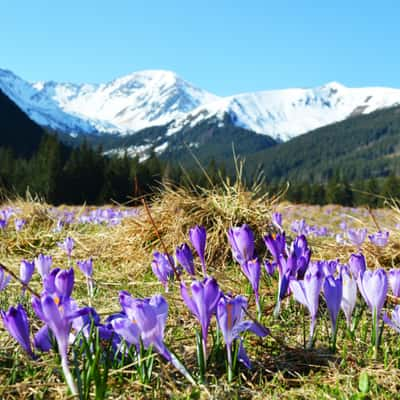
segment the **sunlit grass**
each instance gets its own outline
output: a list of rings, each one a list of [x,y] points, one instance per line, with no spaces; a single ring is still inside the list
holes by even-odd
[[[108,397],[117,399],[144,398],[275,398],[279,399],[368,398],[397,398],[400,384],[400,337],[388,328],[384,328],[381,347],[376,361],[370,346],[371,316],[359,295],[356,313],[361,316],[357,326],[352,333],[346,327],[344,315],[340,312],[336,354],[329,347],[330,325],[325,303],[321,296],[314,349],[305,350],[309,321],[307,311],[290,297],[284,299],[278,320],[271,317],[276,297],[277,278],[266,277],[264,270],[260,290],[263,313],[260,322],[271,329],[271,336],[261,339],[250,334],[246,335],[246,347],[253,364],[251,371],[240,366],[239,375],[228,384],[225,366],[225,351],[217,349],[210,359],[205,379],[206,384],[193,387],[171,366],[156,356],[151,379],[147,384],[141,383],[135,367],[128,365],[110,371],[108,381]],[[286,232],[290,235],[290,222],[303,218],[309,223],[326,226],[333,232],[339,231],[339,224],[343,219],[355,227],[368,227],[371,232],[381,228],[391,232],[389,245],[382,250],[366,242],[362,249],[371,268],[381,266],[387,269],[399,266],[400,236],[395,226],[400,216],[398,210],[353,210],[330,206],[324,208],[283,204],[270,197],[258,197],[242,188],[233,186],[230,190],[193,192],[170,188],[152,202],[151,212],[166,247],[171,254],[177,245],[187,240],[188,229],[197,223],[207,227],[208,237],[206,257],[208,272],[216,278],[222,290],[249,296],[249,314],[256,315],[255,303],[246,279],[231,258],[226,236],[228,227],[246,222],[255,230],[260,258],[268,258],[261,235],[273,229],[270,222],[271,211],[279,210],[283,213]],[[136,298],[164,292],[161,284],[155,280],[150,267],[153,251],[163,249],[144,211],[134,218],[129,218],[116,226],[74,224],[59,232],[54,231],[56,221],[45,204],[20,202],[11,206],[20,208],[27,221],[26,227],[18,234],[12,229],[0,231],[0,261],[17,272],[22,258],[31,259],[41,253],[51,254],[54,258],[53,266],[67,268],[67,259],[57,244],[68,235],[74,238],[76,245],[73,254],[73,261],[94,257],[95,294],[92,303],[102,317],[119,311],[118,292],[126,289]],[[66,389],[60,369],[54,354],[44,354],[32,362],[2,328],[0,334],[0,398],[5,399],[67,398]],[[193,374],[197,374],[195,339],[196,320],[189,312],[181,299],[178,282],[173,282],[165,296],[170,306],[165,341]],[[351,246],[338,245],[332,237],[311,237],[309,242],[313,251],[312,259],[338,259],[344,263],[356,249]],[[0,296],[1,309],[22,302],[33,317],[28,296],[21,298],[21,287],[14,281]],[[74,296],[82,306],[88,303],[85,276],[77,268]],[[40,291],[39,277],[35,274],[31,285],[34,290]],[[396,300],[390,295],[385,308],[392,309]],[[216,323],[213,318],[210,331],[215,335]],[[202,268],[196,263],[198,274]],[[36,321],[34,331],[40,326]]]

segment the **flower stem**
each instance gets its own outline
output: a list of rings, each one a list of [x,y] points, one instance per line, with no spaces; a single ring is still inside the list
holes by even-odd
[[[256,295],[256,300],[255,298],[256,303],[257,315],[257,321],[260,322],[261,318],[262,315],[260,302],[259,297],[260,296]]]
[[[336,343],[337,339],[338,325],[337,321],[333,322],[332,320],[332,328],[331,326],[332,332],[332,350],[335,354],[336,350]]]
[[[72,394],[72,395],[77,396],[78,394],[78,390],[70,370],[69,368],[68,361],[65,357],[61,357],[61,364],[64,375],[65,378],[68,386]]]
[[[207,345],[206,338],[202,337],[202,346],[204,362],[204,367],[206,370],[207,364]]]
[[[228,382],[231,383],[233,378],[232,362],[231,345],[226,344],[227,352],[228,370]]]

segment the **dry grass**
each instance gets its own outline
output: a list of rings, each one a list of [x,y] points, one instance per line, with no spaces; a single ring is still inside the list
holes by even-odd
[[[262,341],[249,335],[246,341],[254,366],[252,371],[242,371],[240,379],[231,385],[227,383],[221,360],[211,361],[208,378],[208,385],[197,389],[190,388],[175,371],[162,362],[157,363],[151,387],[145,387],[130,379],[131,369],[120,372],[121,379],[115,374],[110,375],[111,399],[178,398],[224,399],[239,398],[314,399],[359,398],[358,381],[361,372],[366,371],[371,378],[371,390],[368,398],[397,398],[399,373],[394,355],[388,365],[381,359],[376,364],[372,363],[366,351],[365,340],[359,339],[354,343],[344,334],[338,338],[338,352],[334,355],[326,348],[329,326],[326,311],[322,305],[315,351],[305,351],[303,347],[303,315],[299,306],[288,299],[284,302],[281,320],[273,320],[269,312],[264,311],[263,322],[271,328],[272,336]],[[260,243],[263,234],[271,230],[270,218],[273,210],[284,211],[286,232],[290,232],[289,223],[295,218],[305,218],[309,224],[325,225],[335,230],[344,217],[356,227],[366,227],[370,230],[389,229],[391,233],[389,245],[381,250],[367,243],[363,248],[370,266],[380,265],[388,269],[399,264],[400,235],[394,224],[400,221],[400,209],[396,208],[369,212],[365,210],[356,213],[351,210],[333,206],[325,207],[295,206],[279,202],[279,198],[257,193],[257,185],[248,192],[239,181],[232,184],[225,182],[221,188],[201,189],[197,188],[185,189],[167,186],[164,191],[151,200],[151,214],[167,249],[172,253],[177,245],[188,240],[188,229],[197,224],[207,227],[207,263],[209,271],[215,276],[223,290],[245,294],[247,284],[238,267],[231,262],[226,235],[228,227],[245,223],[252,227]],[[56,265],[66,266],[65,256],[56,244],[70,234],[75,240],[74,259],[94,257],[95,275],[98,291],[93,303],[100,313],[107,314],[118,310],[118,290],[129,290],[134,296],[146,296],[160,291],[161,287],[152,276],[150,266],[153,251],[163,249],[146,212],[141,208],[138,217],[125,220],[122,224],[114,227],[73,225],[61,233],[53,232],[56,221],[44,203],[20,201],[9,204],[19,208],[28,221],[26,228],[19,233],[0,233],[0,261],[17,271],[21,258],[32,258],[41,252],[53,255]],[[66,390],[51,356],[45,356],[29,375],[26,371],[30,362],[21,353],[18,357],[18,365],[10,364],[10,353],[15,348],[13,340],[2,332],[0,336],[0,397],[6,399],[43,398],[63,398]],[[198,325],[181,301],[177,283],[166,296],[170,306],[166,340],[185,362],[189,369],[195,370],[194,328]],[[344,262],[356,248],[349,246],[339,246],[330,238],[310,238],[314,259],[339,259]],[[265,311],[273,308],[276,282],[264,280],[260,285]],[[83,304],[86,299],[84,278],[77,272],[76,296]],[[4,307],[18,298],[19,288],[15,283],[10,289],[13,295],[1,295],[0,304]],[[397,336],[389,332],[387,342],[390,349],[398,347]],[[251,297],[250,311],[255,314],[254,301]],[[18,378],[11,384],[9,376],[14,373]],[[38,290],[40,286],[37,277],[32,286]],[[260,245],[260,256],[266,255],[265,249]],[[366,325],[370,321],[365,314]]]

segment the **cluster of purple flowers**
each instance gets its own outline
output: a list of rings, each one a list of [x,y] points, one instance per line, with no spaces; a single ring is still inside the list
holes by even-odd
[[[9,207],[10,208],[1,209],[0,212],[0,231],[5,229],[10,225],[10,221],[13,216],[14,223],[14,227],[17,232],[21,231],[26,224],[26,220],[21,218],[18,218],[17,215],[18,215],[20,210]]]
[[[277,301],[274,315],[279,314],[282,301],[289,295],[293,295],[294,299],[308,309],[310,316],[309,347],[313,344],[321,294],[326,304],[331,322],[332,338],[336,338],[338,314],[342,309],[348,326],[352,326],[352,316],[357,300],[357,293],[361,294],[373,317],[373,332],[378,343],[378,324],[381,318],[388,325],[400,333],[400,305],[394,309],[391,316],[382,312],[390,286],[394,296],[400,297],[400,269],[391,269],[388,274],[384,269],[368,270],[363,253],[353,254],[345,265],[336,260],[311,261],[312,254],[305,234],[315,234],[315,230],[306,229],[305,221],[297,223],[298,236],[289,244],[282,223],[282,215],[275,213],[272,220],[279,233],[264,235],[263,241],[272,258],[263,262],[256,250],[256,240],[253,230],[246,224],[228,229],[227,237],[232,253],[233,260],[238,263],[253,292],[259,320],[253,319],[248,311],[248,299],[242,295],[233,295],[222,291],[216,279],[208,274],[206,259],[207,234],[204,227],[196,226],[189,230],[189,243],[183,243],[177,247],[174,255],[158,252],[154,252],[151,267],[153,272],[168,292],[168,286],[175,278],[179,280],[180,295],[190,312],[199,321],[202,357],[207,365],[209,327],[214,315],[226,346],[227,362],[231,374],[234,363],[233,354],[248,368],[251,364],[243,344],[244,333],[249,331],[261,337],[268,335],[270,331],[260,323],[263,311],[260,293],[260,280],[262,273],[262,265],[269,276],[278,276]],[[40,294],[32,296],[31,305],[42,325],[31,340],[31,325],[26,310],[21,304],[0,312],[4,326],[13,338],[18,341],[29,356],[36,358],[38,352],[50,351],[54,342],[57,346],[65,378],[72,393],[77,394],[78,389],[69,368],[68,357],[69,346],[76,341],[79,334],[89,337],[90,330],[95,326],[102,340],[109,341],[116,355],[126,353],[130,345],[139,355],[142,345],[145,349],[152,348],[175,367],[193,384],[193,378],[164,342],[164,335],[169,307],[165,298],[158,293],[148,298],[135,298],[125,290],[119,293],[120,311],[107,317],[103,323],[95,309],[90,306],[80,307],[73,297],[75,275],[72,260],[75,243],[70,236],[57,245],[65,251],[68,258],[68,269],[53,267],[52,256],[40,254],[32,261],[21,260],[19,279],[23,286],[23,295],[36,271],[41,277],[42,289]],[[89,298],[93,297],[93,259],[77,260],[75,264],[87,279]],[[367,231],[347,230],[348,238],[358,247],[366,238]],[[372,242],[378,246],[386,244],[388,237],[386,233],[379,232],[369,237]],[[5,290],[11,278],[0,267],[0,290]],[[102,210],[101,215],[108,220],[116,218],[113,211]],[[72,223],[77,217],[69,213],[67,219]],[[184,273],[188,275],[189,283],[184,281]],[[2,212],[1,219],[7,215]],[[233,352],[235,344],[238,350]],[[198,264],[194,255],[198,256]]]
[[[98,208],[82,212],[70,210],[60,210],[55,208],[50,210],[51,215],[57,220],[55,230],[59,232],[63,230],[64,227],[76,224],[91,225],[102,225],[113,226],[121,224],[126,219],[138,217],[139,210],[136,208],[129,209],[107,208]]]
[[[199,258],[203,277],[201,280],[196,279],[196,273],[193,252],[187,243],[178,246],[175,253],[177,262],[181,267],[181,269],[177,268],[173,257],[167,254],[155,252],[153,256],[152,268],[154,273],[167,290],[169,281],[176,275],[181,278],[182,268],[187,272],[192,280],[190,287],[181,279],[180,288],[181,296],[191,313],[198,319],[201,328],[202,350],[205,364],[207,361],[207,336],[212,317],[215,314],[227,347],[228,366],[232,368],[232,357],[231,350],[234,341],[239,340],[240,343],[238,357],[246,366],[250,366],[250,362],[244,349],[241,334],[246,331],[251,331],[261,337],[268,335],[268,329],[253,321],[244,319],[247,308],[247,299],[242,296],[233,297],[228,293],[224,294],[215,279],[207,274],[205,257],[206,243],[206,231],[204,227],[196,226],[189,230],[189,239]],[[247,224],[240,228],[231,228],[228,233],[228,237],[234,257],[240,264],[244,273],[249,280],[256,295],[256,302],[259,308],[258,297],[258,288],[260,277],[260,265],[254,254],[254,236]]]
[[[294,220],[291,225],[291,231],[298,235],[312,236],[319,237],[324,237],[331,236],[331,232],[326,227],[322,226],[312,225],[308,225],[306,221],[303,219],[299,220]]]
[[[354,229],[356,228],[347,228],[347,224],[343,221],[340,225],[343,233],[336,234],[336,239],[337,243],[347,245],[351,245],[356,247],[360,249],[365,241],[367,236],[371,244],[380,247],[384,247],[388,244],[389,238],[389,231],[380,231],[367,235],[368,232],[366,228]]]

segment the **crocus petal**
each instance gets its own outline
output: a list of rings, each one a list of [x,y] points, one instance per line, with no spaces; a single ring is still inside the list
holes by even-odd
[[[53,333],[56,339],[61,357],[65,359],[67,358],[68,339],[69,333],[69,323],[62,317],[58,308],[51,296],[44,296],[41,300],[41,304],[44,317],[45,317],[45,321]]]
[[[389,271],[388,278],[388,279],[393,295],[397,297],[400,297],[400,269],[392,269]]]
[[[351,318],[357,299],[357,284],[354,278],[350,276],[350,274],[347,267],[346,268],[342,268],[341,272],[342,280],[342,285],[343,289],[342,296],[341,307],[346,317],[346,321],[349,328],[351,325]]]
[[[52,263],[52,257],[50,256],[46,256],[42,254],[38,254],[40,255],[34,260],[35,266],[41,277],[43,279],[49,274]]]
[[[47,325],[45,325],[35,334],[34,339],[34,344],[35,348],[43,352],[47,352],[51,350],[52,346],[49,329]]]
[[[232,251],[233,257],[241,264],[246,262],[250,260],[254,257],[254,235],[251,229],[247,224],[244,224],[240,227],[233,227],[229,229],[228,234],[228,238]]]
[[[21,304],[16,307],[10,307],[7,312],[1,311],[1,316],[3,320],[4,326],[10,334],[23,348],[32,358],[33,354],[31,347],[30,338],[30,332],[29,321],[25,310]]]
[[[367,271],[363,274],[362,279],[363,294],[366,298],[367,303],[372,311],[376,308],[378,316],[382,309],[385,301],[388,289],[388,281],[386,273],[383,269],[378,269],[373,272]]]
[[[357,279],[366,271],[366,263],[364,255],[361,253],[357,254],[352,254],[349,260],[349,262],[350,270],[354,278]]]
[[[189,232],[189,236],[190,240],[198,255],[201,261],[203,268],[203,272],[205,272],[205,258],[206,236],[206,230],[204,227],[196,225],[196,226],[190,229]]]
[[[340,277],[335,279],[332,275],[326,277],[324,283],[323,287],[325,298],[328,308],[332,324],[333,330],[335,330],[336,324],[337,316],[339,312],[342,299],[343,288],[342,283],[342,278]]]
[[[74,282],[74,270],[75,269],[71,268],[69,270],[65,270],[59,271],[55,277],[55,287],[59,295],[65,298],[69,298],[71,295],[73,290]]]
[[[221,295],[221,292],[217,282],[214,278],[206,278],[204,281],[204,295],[207,306],[208,312],[213,314],[216,310],[217,305]]]
[[[240,340],[238,354],[238,359],[246,368],[250,369],[251,367],[251,362],[245,350],[242,340]]]
[[[199,312],[195,303],[192,299],[188,292],[186,285],[185,285],[182,281],[180,285],[181,295],[186,305],[189,309],[197,318],[197,319],[201,319],[200,318]]]
[[[178,261],[189,274],[193,276],[195,275],[194,260],[192,252],[189,247],[186,243],[181,244],[183,245],[177,247],[176,250],[176,257]]]
[[[34,263],[26,260],[22,260],[20,266],[20,278],[23,283],[28,284],[30,281],[32,277],[34,270]]]
[[[112,327],[116,333],[122,337],[127,343],[132,345],[139,346],[140,342],[140,332],[136,323],[131,321],[126,318],[117,318],[111,321]]]

